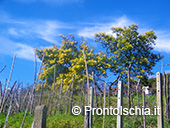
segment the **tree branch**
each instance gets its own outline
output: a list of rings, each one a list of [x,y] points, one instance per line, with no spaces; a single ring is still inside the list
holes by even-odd
[[[121,78],[122,73],[120,73],[118,77],[110,84],[112,85],[109,85],[109,90],[111,90],[111,86],[120,78]]]

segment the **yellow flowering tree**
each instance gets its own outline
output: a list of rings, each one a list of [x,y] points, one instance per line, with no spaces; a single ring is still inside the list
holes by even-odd
[[[140,75],[147,72],[148,74],[152,74],[151,70],[154,65],[162,58],[162,56],[153,52],[156,38],[157,38],[153,30],[148,31],[143,34],[139,34],[138,29],[138,25],[134,24],[132,25],[127,27],[121,28],[123,27],[112,27],[112,30],[113,34],[111,35],[107,34],[104,32],[95,33],[96,41],[101,43],[102,45],[106,50],[106,52],[110,59],[110,63],[112,66],[116,64],[117,68],[117,72],[126,71],[130,68],[131,72],[136,76],[140,78],[141,77]],[[112,69],[115,70],[115,67]]]
[[[130,25],[132,26],[124,27],[125,28],[119,27],[112,27],[112,30],[113,34],[111,35],[107,34],[104,32],[100,32],[95,34],[96,41],[101,43],[103,48],[105,48],[107,56],[109,56],[110,60],[111,67],[111,71],[115,72],[115,67],[117,73],[122,73],[127,78],[129,89],[128,87],[129,97],[130,100],[130,77],[135,77],[142,78],[142,75],[146,74],[152,74],[151,70],[152,68],[162,57],[161,55],[153,52],[156,38],[157,38],[153,30],[148,31],[143,34],[139,34],[138,29],[138,25],[134,24]]]
[[[44,51],[46,53],[42,69],[42,71],[39,77],[42,80],[46,81],[46,83],[53,86],[54,72],[54,66],[56,66],[56,72],[55,77],[56,75],[55,81],[57,85],[59,85],[61,81],[62,78],[63,80],[63,87],[66,91],[67,90],[72,80],[73,74],[75,75],[75,81],[76,83],[80,83],[83,81],[83,74],[86,69],[85,68],[85,62],[82,50],[83,48],[86,56],[87,65],[89,74],[89,78],[91,79],[92,70],[94,72],[96,76],[100,77],[101,76],[106,76],[106,70],[111,66],[108,62],[107,58],[105,54],[101,52],[99,53],[94,53],[94,48],[90,48],[86,43],[86,41],[82,40],[80,45],[78,47],[78,43],[79,42],[75,41],[74,36],[70,34],[69,37],[68,37],[61,35],[62,39],[62,44],[59,48],[55,45],[52,46],[54,47],[49,48],[39,49],[35,49],[38,57],[41,61],[42,57]],[[85,75],[84,75],[85,78],[87,76]]]

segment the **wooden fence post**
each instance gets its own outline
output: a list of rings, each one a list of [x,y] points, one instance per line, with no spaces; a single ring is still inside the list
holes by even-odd
[[[137,105],[139,108],[139,88],[140,80],[139,78],[138,83],[136,88],[137,94]]]
[[[2,94],[3,92],[2,97],[2,98],[0,102],[0,106],[2,107],[2,102],[6,91],[7,79],[5,79],[5,83],[4,86]]]
[[[106,81],[104,84],[104,99],[103,108],[107,107],[106,106]],[[105,115],[103,115],[103,128],[104,128],[105,122]]]
[[[3,112],[6,113],[6,109],[7,107],[6,102],[7,102],[9,97],[12,95],[12,91],[14,91],[15,87],[16,81],[15,81],[12,86],[6,97],[6,99],[4,103],[5,103],[4,107]]]
[[[44,83],[42,83],[40,96],[39,102],[39,106],[40,106],[42,101],[43,89]]]
[[[70,115],[72,112],[72,104],[73,100],[74,88],[74,83],[75,75],[73,75],[73,80],[72,87],[71,96],[70,109]]]
[[[94,94],[95,98],[94,100],[95,102],[94,101],[96,108],[98,105],[97,101],[97,97],[96,86],[94,76],[94,72],[92,72],[93,82],[94,90]]]
[[[144,128],[146,128],[146,122],[145,109],[145,94],[144,87],[142,91],[143,97],[143,107],[144,111],[143,115],[144,121]]]
[[[157,115],[157,127],[159,128],[163,128],[164,127],[163,116],[163,110],[162,95],[162,74],[159,72],[157,72],[156,76],[157,90],[157,108],[161,108],[159,109],[159,113]]]
[[[89,128],[89,111],[85,111],[84,122],[84,128]]]
[[[34,92],[35,94],[35,89],[37,76],[37,61],[36,52],[35,50],[35,54],[34,65],[34,85],[33,90],[31,96],[32,94],[31,99],[31,103],[30,114],[34,113],[33,112],[34,96],[35,95]]]
[[[131,108],[133,108],[133,94],[131,94]]]
[[[6,93],[8,93],[8,89],[11,79],[14,66],[16,55],[15,53],[13,60],[11,68],[9,77],[6,89],[4,94],[3,101],[1,103],[0,113],[2,113],[3,109],[6,104],[6,102],[5,104],[6,98],[8,94]]]
[[[27,97],[29,94],[30,90],[28,89],[24,97],[23,98],[21,105],[21,111],[23,111],[25,106],[24,105],[26,101]]]
[[[35,109],[35,115],[33,124],[33,128],[46,128],[46,124],[47,112],[47,107],[44,105],[40,106],[37,106]]]
[[[68,100],[66,103],[65,115],[66,114],[68,114],[69,102]]]
[[[19,94],[18,98],[19,102],[19,108],[18,112],[22,111],[21,110],[21,106],[22,102],[21,104],[22,98],[22,94],[23,82],[21,82],[21,84]]]
[[[50,96],[51,92],[49,89],[49,91],[47,103],[47,109],[49,112],[49,106],[51,95]]]
[[[110,109],[110,88],[109,86],[108,95],[108,105]]]
[[[167,117],[169,123],[169,76],[167,74]]]
[[[100,106],[102,109],[102,93],[100,93]]]
[[[53,106],[53,102],[54,96],[55,86],[56,74],[56,63],[54,66],[54,75],[53,82],[54,86],[53,87],[53,91],[51,101],[51,106],[49,112],[50,116],[52,111]]]
[[[166,92],[166,88],[167,90],[166,85],[166,76],[165,71],[163,75],[164,85],[164,97],[165,109],[164,114],[165,112],[165,117],[167,120],[166,115],[167,106],[167,102],[166,97],[167,99]]]
[[[88,73],[88,69],[87,65],[86,56],[84,50],[85,49],[82,50],[83,54],[85,63],[86,71],[87,80],[88,92],[89,90],[90,85],[89,82]],[[89,96],[89,91],[88,94]],[[88,101],[89,103],[89,98]]]
[[[19,128],[23,128],[23,127],[25,120],[28,110],[31,100],[31,93],[29,91],[29,96],[30,96],[26,109],[23,120],[22,121],[21,127]]]
[[[33,90],[31,96],[31,101],[30,110],[30,114],[33,114],[34,104],[34,102],[35,90],[33,86]]]
[[[82,90],[83,96],[82,97],[83,99],[81,108],[82,112],[82,115],[84,115],[84,111],[85,99],[85,80],[83,76],[83,85]]]
[[[2,85],[0,80],[0,101],[1,103],[2,95],[3,95],[2,90]]]
[[[89,105],[92,109],[93,108],[93,102],[94,92],[94,88],[92,87],[88,88],[90,89],[89,92]],[[92,124],[93,120],[92,110],[91,110],[89,114],[89,128],[92,128]]]
[[[117,116],[117,128],[122,128],[123,126],[123,115],[120,114],[120,109],[122,109],[123,105],[123,85],[122,81],[119,81],[118,84],[118,96],[117,107],[119,110],[119,114]]]
[[[63,82],[63,79],[61,79],[60,90],[59,100],[58,109],[58,113],[60,113],[60,106],[62,95]]]
[[[34,85],[32,90],[31,99],[31,103],[30,114],[34,113],[33,112],[34,106],[33,105],[34,101],[34,97],[35,93],[34,95],[35,91],[35,87],[39,78],[40,73],[41,71],[41,67],[42,67],[45,56],[45,53],[47,52],[43,52],[43,56],[41,62],[41,66],[40,64],[39,70],[36,78],[36,74],[34,77]],[[36,72],[36,61],[35,63],[35,74]],[[36,57],[35,58],[36,60]]]
[[[87,111],[85,112],[84,123],[84,128],[92,128],[92,124],[93,120],[92,110],[91,111]],[[89,98],[88,107],[89,105],[92,109],[93,108],[93,103],[94,89],[93,87],[90,87],[88,93],[89,91],[88,100]]]
[[[10,102],[10,105],[8,110],[8,114],[7,114],[4,126],[4,128],[6,128],[7,123],[9,116],[9,115],[11,111],[13,100],[15,96],[15,92],[16,93],[14,89]]]

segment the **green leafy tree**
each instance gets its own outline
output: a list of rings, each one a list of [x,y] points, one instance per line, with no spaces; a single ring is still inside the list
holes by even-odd
[[[119,27],[112,27],[112,30],[113,34],[111,35],[107,34],[104,32],[100,32],[95,34],[96,41],[101,43],[103,47],[106,51],[107,55],[110,59],[111,69],[111,71],[115,71],[116,73],[127,74],[126,76],[128,83],[128,88],[129,106],[130,104],[130,77],[134,77],[141,78],[144,73],[151,74],[152,74],[151,70],[154,65],[162,58],[162,56],[153,52],[156,38],[157,38],[153,30],[148,31],[143,34],[139,34],[138,29],[138,25],[134,24],[130,25],[132,26],[124,27],[125,28]],[[116,72],[115,70],[116,67]]]

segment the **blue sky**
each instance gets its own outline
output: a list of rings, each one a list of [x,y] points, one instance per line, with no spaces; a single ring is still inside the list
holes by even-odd
[[[61,38],[57,35],[62,34],[67,35],[71,33],[80,41],[81,36],[84,36],[90,46],[94,46],[98,51],[101,47],[94,41],[94,32],[105,32],[111,34],[110,28],[113,26],[119,26],[123,27],[135,23],[139,25],[139,31],[143,33],[148,30],[153,29],[158,37],[156,41],[155,52],[162,52],[160,53],[166,57],[162,60],[164,64],[170,64],[170,44],[169,46],[170,38],[170,7],[169,9],[170,2],[167,0],[162,1],[156,0],[142,0],[144,1],[128,0],[117,1],[109,0],[102,1],[86,0],[0,0],[0,69],[5,65],[7,65],[6,69],[0,74],[0,79],[3,83],[5,78],[8,78],[12,61],[14,54],[17,54],[15,65],[12,78],[12,82],[15,80],[23,81],[26,83],[32,83],[34,78],[34,48],[40,48],[51,47],[52,43],[59,45],[61,44]],[[160,67],[153,69],[154,74],[161,69]],[[167,73],[170,72],[169,67],[164,67],[164,69]],[[161,65],[160,61],[157,65]],[[112,78],[111,75],[108,79]]]

